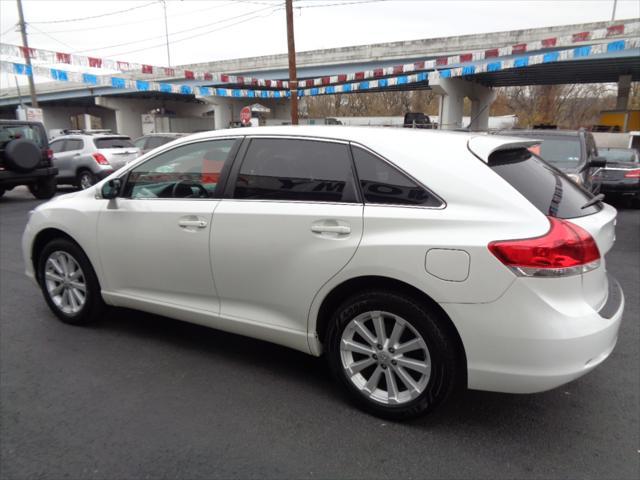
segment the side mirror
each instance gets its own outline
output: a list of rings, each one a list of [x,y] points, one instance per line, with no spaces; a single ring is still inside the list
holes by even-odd
[[[105,183],[102,187],[101,192],[102,198],[107,199],[113,199],[117,197],[120,192],[122,184],[120,178],[114,178]]]
[[[605,168],[606,166],[606,158],[601,156],[599,156],[594,158],[587,164],[587,168]]]

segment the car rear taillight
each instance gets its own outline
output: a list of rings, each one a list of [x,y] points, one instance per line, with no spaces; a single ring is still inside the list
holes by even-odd
[[[53,151],[50,149],[46,149],[46,156],[48,160],[52,160],[54,155],[53,156]]]
[[[92,155],[96,162],[101,165],[110,165],[110,164],[104,155],[100,153],[93,153]]]
[[[519,276],[538,277],[556,277],[580,274],[593,270],[600,265],[600,253],[594,239],[589,233],[579,226],[564,220],[553,217],[548,217],[551,227],[545,235],[533,238],[490,242],[488,248],[501,262],[507,266]]]
[[[640,178],[640,169],[633,169],[635,170],[631,170],[625,173],[624,177],[627,178]]]

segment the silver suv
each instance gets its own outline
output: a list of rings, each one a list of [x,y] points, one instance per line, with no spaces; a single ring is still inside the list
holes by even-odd
[[[77,133],[70,133],[56,138],[49,143],[54,155],[53,164],[58,170],[57,183],[74,185],[86,189],[136,158],[140,155],[140,149],[134,146],[129,136],[100,132],[81,131]]]

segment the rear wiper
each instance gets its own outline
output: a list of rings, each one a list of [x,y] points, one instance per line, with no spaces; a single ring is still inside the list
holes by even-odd
[[[580,208],[584,209],[589,207],[595,204],[600,202],[605,198],[605,194],[598,194],[591,199]]]

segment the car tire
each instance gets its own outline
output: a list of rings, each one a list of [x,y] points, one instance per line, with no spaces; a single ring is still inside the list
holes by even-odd
[[[6,190],[4,188],[0,188],[0,199],[3,196]]]
[[[386,291],[371,291],[353,296],[338,307],[331,318],[325,341],[328,362],[333,375],[357,406],[370,413],[386,419],[399,420],[427,414],[443,403],[463,384],[461,372],[462,359],[453,336],[449,332],[441,313],[431,306],[403,294]],[[380,327],[383,333],[376,332]]]
[[[10,141],[5,145],[3,155],[6,167],[11,170],[24,173],[29,172],[36,168],[42,159],[42,149],[33,141],[26,138],[20,138]]]
[[[90,171],[85,169],[81,170],[77,173],[77,186],[81,189],[86,189],[92,187],[96,182],[96,176]]]
[[[40,180],[35,183],[28,186],[30,192],[38,199],[48,199],[52,198],[55,194],[57,189],[57,183],[55,177],[48,177]]]
[[[46,302],[55,315],[63,322],[76,325],[83,325],[99,319],[106,309],[96,274],[89,260],[81,248],[69,239],[59,238],[51,241],[43,248],[38,257],[37,278]]]

